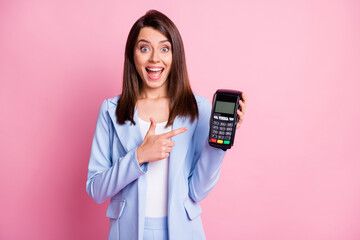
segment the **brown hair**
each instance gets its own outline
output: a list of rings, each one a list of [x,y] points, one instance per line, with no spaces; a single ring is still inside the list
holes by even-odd
[[[142,80],[136,70],[134,62],[134,49],[140,30],[144,27],[151,27],[159,31],[167,37],[171,44],[172,54],[173,58],[170,73],[168,77],[168,95],[170,99],[170,112],[167,126],[172,125],[175,118],[177,116],[189,117],[192,123],[199,116],[196,100],[190,86],[186,65],[184,48],[181,36],[176,26],[169,18],[159,11],[153,10],[149,10],[145,15],[138,19],[132,27],[129,33],[126,44],[124,64],[123,83],[122,93],[118,101],[116,112],[117,120],[119,124],[124,124],[128,120],[135,125],[135,122],[133,118],[135,106],[142,86]]]

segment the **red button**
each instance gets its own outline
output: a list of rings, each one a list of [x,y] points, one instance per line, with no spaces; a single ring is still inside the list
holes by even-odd
[[[211,143],[212,142],[216,143],[216,139],[211,139]]]

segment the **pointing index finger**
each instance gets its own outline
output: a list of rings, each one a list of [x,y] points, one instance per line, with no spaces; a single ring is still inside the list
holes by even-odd
[[[187,131],[187,128],[185,127],[177,129],[176,129],[166,133],[162,134],[162,136],[169,139],[173,137],[186,131]]]

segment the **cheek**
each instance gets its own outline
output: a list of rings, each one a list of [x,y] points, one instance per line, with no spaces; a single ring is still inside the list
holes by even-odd
[[[143,61],[141,60],[142,59],[136,56],[134,56],[134,61],[135,67],[138,73],[141,74],[143,63]]]
[[[172,61],[172,55],[167,56],[164,60],[164,61],[168,67],[171,67]]]
[[[141,75],[141,68],[137,62],[135,61],[134,60],[136,70],[139,75]]]

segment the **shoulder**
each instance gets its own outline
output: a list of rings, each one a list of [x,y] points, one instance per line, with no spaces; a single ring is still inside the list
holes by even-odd
[[[105,99],[102,103],[100,107],[99,114],[104,114],[110,110],[113,110],[113,112],[116,108],[118,100],[120,96],[121,95],[117,95],[117,96],[110,98]]]
[[[199,111],[209,109],[211,109],[211,105],[208,99],[204,97],[194,93],[195,98],[199,109]]]
[[[104,100],[108,102],[109,106],[114,105],[112,106],[116,106],[120,97],[120,95],[118,95],[116,96],[111,98],[105,99],[107,100]]]
[[[109,109],[113,107],[116,107],[119,99],[120,97],[120,95],[117,95],[117,96],[110,98],[105,99],[102,104],[101,107],[101,108],[105,108]]]

